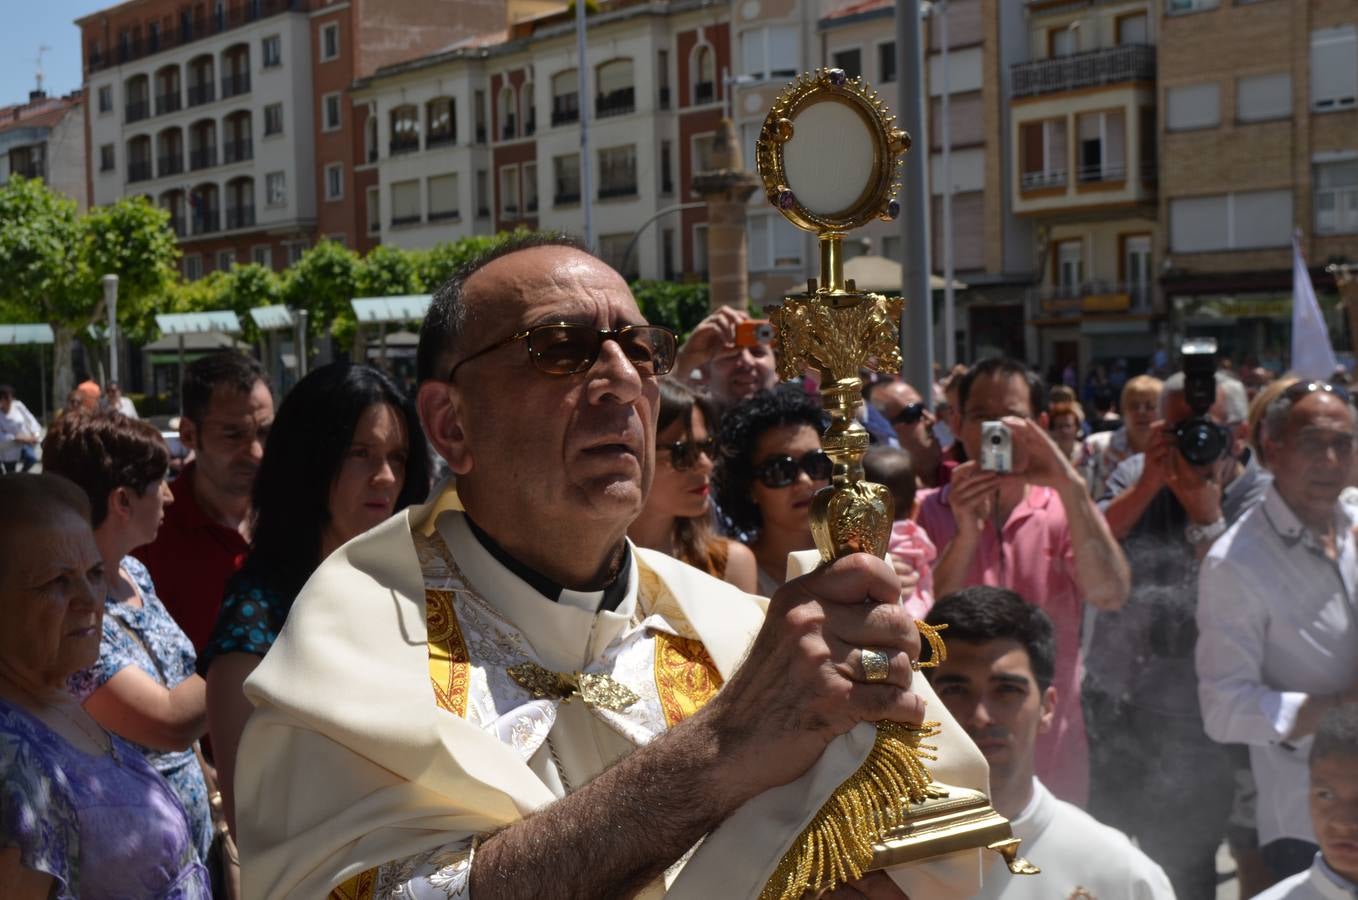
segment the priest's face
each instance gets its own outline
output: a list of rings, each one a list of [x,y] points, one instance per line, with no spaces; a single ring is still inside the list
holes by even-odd
[[[466,509],[492,534],[570,522],[570,527],[624,529],[640,512],[652,479],[659,390],[657,378],[640,375],[616,341],[604,341],[592,366],[573,375],[551,375],[536,367],[522,339],[474,357],[455,374],[457,438],[450,462]],[[593,257],[567,247],[545,246],[519,251],[493,261],[470,277],[464,287],[468,322],[452,360],[453,364],[539,324],[569,322],[604,331],[646,323],[625,281],[612,269]]]

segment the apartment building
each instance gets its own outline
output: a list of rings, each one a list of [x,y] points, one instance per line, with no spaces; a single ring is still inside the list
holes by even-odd
[[[0,108],[0,184],[6,183],[11,175],[43,179],[49,187],[75,200],[81,212],[86,208],[86,179],[83,124],[83,95],[78,91],[67,96],[52,98],[39,89],[31,92],[27,102]]]
[[[371,245],[362,198],[375,173],[361,171],[367,122],[344,97],[355,78],[400,59],[450,44],[505,22],[506,0],[385,0],[381,4],[317,0],[132,0],[79,19],[85,64],[86,152],[91,162],[87,188],[90,203],[101,204],[139,193],[168,210],[183,251],[184,274],[190,278],[246,260],[284,268],[320,237],[332,238],[362,251]]]
[[[1158,234],[1156,68],[1158,18],[1150,0],[1035,0],[1026,6],[1028,60],[1013,66],[1010,73],[1011,147],[1009,162],[1014,213],[1036,225],[1034,286],[1027,293],[1027,317],[1036,355],[1053,374],[1072,363],[1082,372],[1095,365],[1113,366],[1119,359],[1142,368],[1156,351],[1159,314],[1154,288],[1153,248]]]
[[[1162,230],[1156,244],[1168,314],[1168,340],[1174,345],[1185,335],[1212,335],[1235,360],[1252,359],[1277,368],[1284,367],[1290,344],[1292,234],[1297,229],[1323,309],[1328,308],[1331,337],[1341,348],[1346,344],[1343,319],[1332,306],[1338,291],[1324,268],[1327,262],[1358,259],[1358,8],[1349,0],[1166,0],[1162,19],[1159,68],[1162,93],[1160,192]]]

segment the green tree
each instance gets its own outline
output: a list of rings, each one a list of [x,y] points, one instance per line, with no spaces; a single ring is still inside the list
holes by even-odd
[[[424,251],[415,251],[414,255],[417,272],[427,292],[435,292],[461,267],[479,255],[492,249],[504,237],[498,236],[469,236],[454,242],[444,242]]]
[[[241,320],[243,335],[242,339],[253,343],[259,339],[258,330],[250,313],[251,309],[282,303],[283,294],[283,281],[271,268],[252,263],[233,266],[227,279],[227,304],[221,308],[233,310]]]
[[[357,254],[337,242],[323,240],[308,250],[286,273],[283,282],[283,299],[289,307],[308,311],[308,333],[313,338],[323,334],[333,334],[339,341],[352,334],[354,319],[350,302],[356,296],[359,261]],[[308,341],[309,346],[314,346],[314,341]],[[337,328],[342,334],[335,334]]]
[[[679,284],[667,281],[639,280],[631,284],[632,291],[644,316],[652,324],[667,326],[677,332],[682,340],[708,313],[709,293],[707,284]]]
[[[91,321],[104,322],[107,316],[98,282],[105,273],[118,275],[118,323],[133,340],[147,340],[154,336],[154,313],[158,311],[167,291],[178,281],[179,250],[169,223],[169,212],[154,206],[142,196],[122,198],[111,205],[93,208],[80,221],[88,272],[95,282],[90,288],[96,301]]]

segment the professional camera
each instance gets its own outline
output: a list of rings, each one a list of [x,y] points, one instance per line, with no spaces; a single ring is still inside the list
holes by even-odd
[[[1227,429],[1209,418],[1209,412],[1217,399],[1216,366],[1217,342],[1210,338],[1185,339],[1181,347],[1184,376],[1184,397],[1192,413],[1191,417],[1178,424],[1174,432],[1180,454],[1192,465],[1203,466],[1216,462],[1227,452],[1230,445],[1230,435]]]

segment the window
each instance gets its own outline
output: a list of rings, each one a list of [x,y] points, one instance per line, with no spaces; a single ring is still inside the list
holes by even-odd
[[[536,163],[523,163],[521,169],[521,177],[524,214],[529,215],[536,214],[539,207],[537,177]]]
[[[282,134],[284,129],[283,112],[283,103],[273,103],[264,106],[264,135],[269,136]]]
[[[1077,297],[1084,279],[1084,243],[1082,239],[1057,241],[1054,263],[1055,267],[1053,280],[1058,297]]]
[[[105,144],[100,146],[100,172],[107,172],[116,169],[115,156],[115,149],[113,144]]]
[[[1135,308],[1144,309],[1150,305],[1153,277],[1151,262],[1152,257],[1151,236],[1146,234],[1126,236],[1123,243],[1122,278]]]
[[[490,205],[487,170],[477,170],[475,183],[477,210],[477,218],[488,218],[490,214]]]
[[[281,38],[276,34],[262,38],[261,44],[263,64],[264,69],[280,66],[282,62],[281,55]]]
[[[475,138],[475,143],[484,144],[487,140],[486,117],[487,113],[485,92],[477,89],[473,95]]]
[[[216,258],[216,265],[217,269],[224,272],[229,270],[236,264],[236,252],[232,249],[225,249],[218,251]]]
[[[341,92],[334,92],[323,95],[322,100],[323,114],[322,131],[327,132],[332,132],[341,128]]]
[[[579,111],[578,77],[576,70],[572,69],[554,74],[551,79],[552,101],[551,124],[555,126],[572,123],[578,121]]]
[[[762,213],[750,215],[748,221],[749,267],[750,271],[766,271],[775,269],[800,267],[802,260],[802,248],[803,240],[800,232],[780,215]]]
[[[203,260],[201,254],[193,253],[195,254],[186,254],[183,259],[183,268],[184,278],[188,281],[195,281],[202,278],[203,274]]]
[[[849,78],[862,77],[862,54],[860,48],[836,52],[832,56],[832,66],[843,70]]]
[[[1078,52],[1078,32],[1065,26],[1048,30],[1048,57],[1055,58],[1069,56]]]
[[[1166,128],[1170,131],[1176,131],[1215,127],[1220,124],[1219,99],[1219,85],[1215,82],[1171,87],[1166,92]]]
[[[266,195],[266,205],[271,206],[285,205],[287,200],[285,172],[273,172],[265,175]]]
[[[884,43],[878,45],[878,83],[889,83],[896,81],[897,62],[896,45],[893,41]]]
[[[499,171],[499,186],[500,218],[512,220],[519,218],[520,212],[519,169],[517,165],[507,165],[501,167]]]
[[[1116,27],[1118,44],[1123,46],[1130,45],[1143,45],[1149,43],[1149,25],[1148,16],[1144,12],[1125,15],[1118,18]]]
[[[554,192],[553,201],[555,206],[578,204],[580,200],[580,169],[579,154],[568,154],[555,157],[553,161]]]
[[[112,86],[105,85],[98,88],[98,111],[101,113],[110,113],[113,109],[113,95]]]
[[[427,133],[426,142],[429,147],[455,143],[456,137],[455,99],[444,97],[429,101],[426,105],[426,113]]]
[[[398,226],[419,223],[421,219],[420,199],[420,183],[417,178],[404,181],[391,183],[391,226]]]
[[[251,251],[251,260],[254,264],[262,266],[266,268],[272,268],[272,247],[269,245],[254,245]]]
[[[1358,158],[1349,160],[1317,164],[1315,168],[1315,189],[1316,231],[1320,233],[1358,233]]]
[[[691,86],[692,93],[691,101],[694,106],[710,103],[716,99],[715,62],[715,55],[711,46],[705,43],[696,46],[693,52],[693,64],[691,68],[694,80]]]
[[[1166,13],[1172,15],[1215,9],[1219,4],[1219,0],[1166,0]]]
[[[325,166],[324,172],[325,178],[325,198],[328,202],[343,199],[343,165],[339,163],[333,163]]]
[[[389,115],[391,133],[390,150],[391,155],[419,150],[420,143],[419,132],[419,116],[417,107],[412,104],[408,104],[394,108]]]
[[[673,194],[674,188],[673,176],[672,143],[668,140],[662,140],[660,147],[660,173],[661,179],[660,192],[663,196]]]
[[[596,71],[596,114],[599,118],[630,113],[635,109],[635,90],[633,84],[633,67],[631,59],[616,59],[600,65]]]
[[[1171,199],[1170,204],[1170,234],[1171,252],[1182,253],[1263,248],[1288,246],[1291,240],[1292,222],[1292,195],[1290,189]]]
[[[428,179],[428,217],[430,221],[460,218],[457,173],[451,173],[438,176],[433,176]]]
[[[627,280],[635,280],[638,276],[636,253],[631,252],[634,235],[629,233],[599,235],[598,239],[599,247],[599,254],[603,261],[616,270]]]
[[[290,267],[300,261],[305,254],[308,248],[308,243],[304,240],[302,241],[293,241],[284,243],[287,253],[287,263]]]
[[[1313,110],[1322,111],[1354,107],[1358,102],[1358,31],[1353,24],[1338,27],[1313,31],[1311,37],[1311,102]]]
[[[636,149],[634,144],[622,147],[606,148],[599,150],[599,161],[600,181],[598,195],[600,199],[633,196],[637,195]]]
[[[1126,153],[1125,117],[1121,111],[1089,113],[1077,116],[1078,148],[1078,180],[1082,183],[1116,181],[1126,178]]]
[[[1067,156],[1066,121],[1062,119],[1050,119],[1045,121],[1024,123],[1021,127],[1021,189],[1028,190],[1064,186],[1067,182],[1068,161]]]
[[[1292,89],[1290,73],[1284,72],[1269,75],[1242,77],[1237,80],[1236,117],[1239,122],[1252,122],[1290,117],[1291,113],[1291,93]]]
[[[657,51],[657,66],[656,75],[658,86],[658,108],[662,110],[669,109],[671,102],[671,95],[669,75],[669,55],[668,50],[662,49]]]
[[[380,233],[380,189],[376,187],[368,187],[365,193],[365,212],[367,224],[367,234],[376,235]]]
[[[798,30],[797,26],[771,26],[747,31],[741,33],[742,74],[761,79],[795,77],[800,67],[800,51]]]
[[[512,85],[505,84],[500,92],[499,99],[498,114],[501,140],[513,140],[517,135],[517,97]]]
[[[324,24],[320,29],[321,57],[322,62],[334,60],[340,55],[340,42],[339,23]]]

